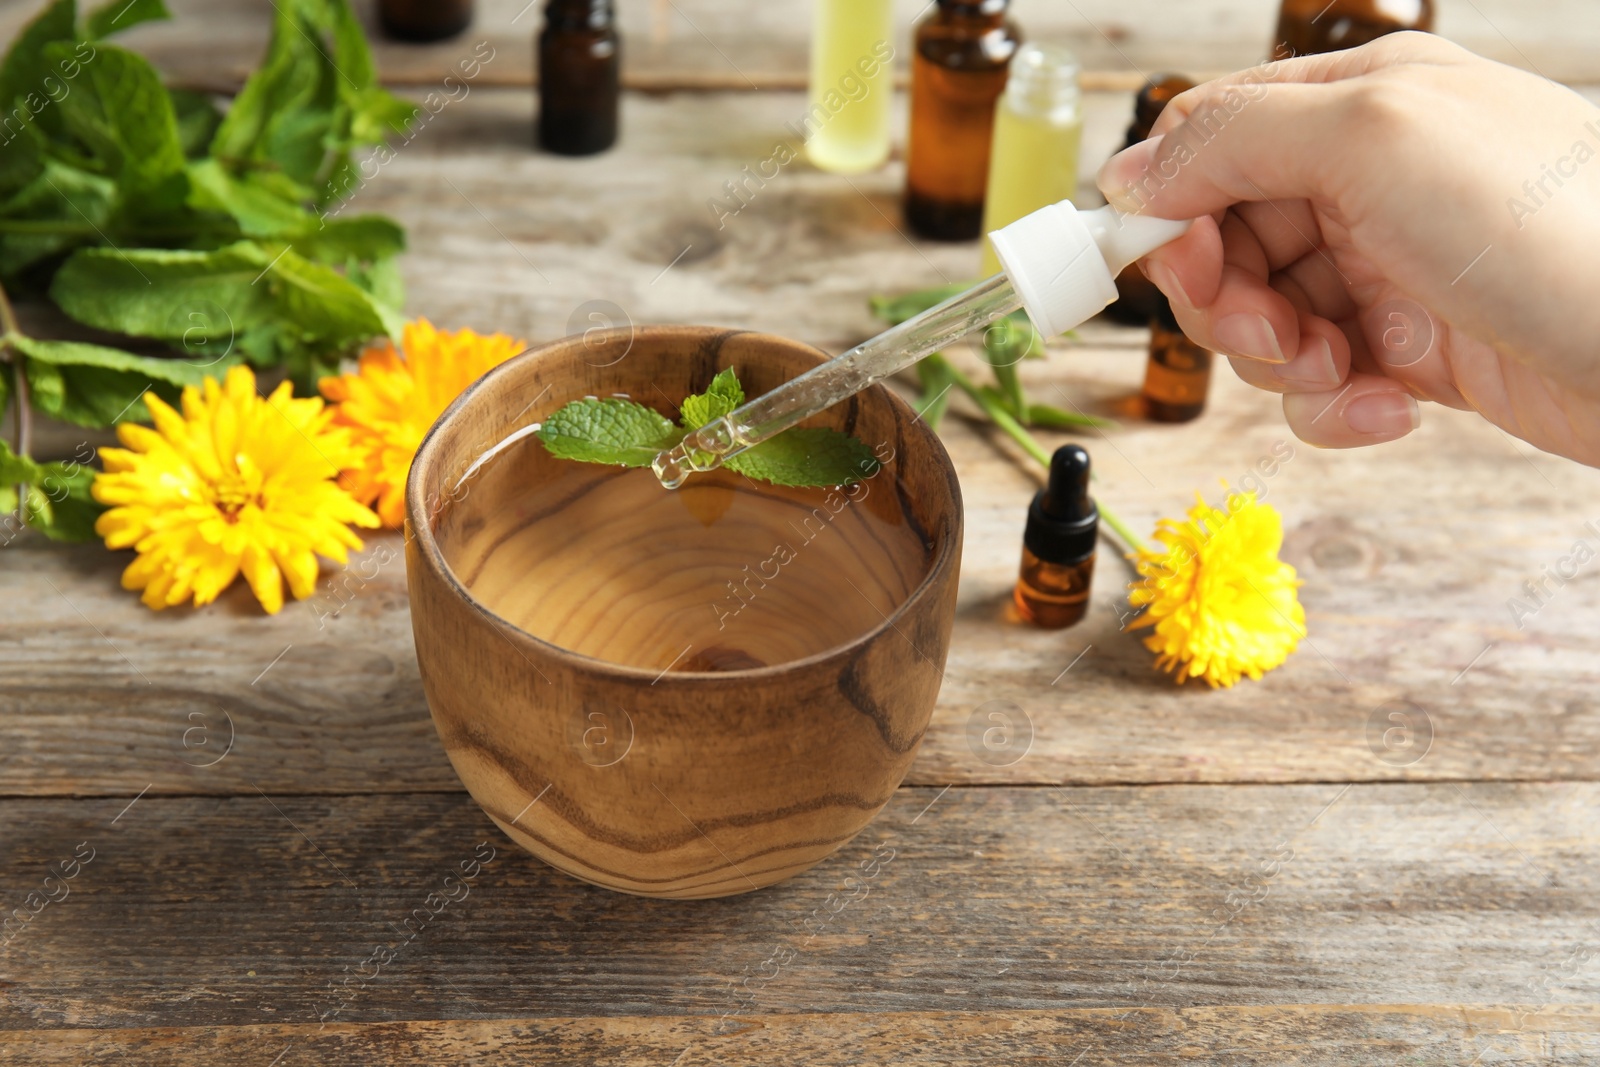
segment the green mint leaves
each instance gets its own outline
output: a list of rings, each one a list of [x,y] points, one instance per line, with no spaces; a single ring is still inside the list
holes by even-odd
[[[70,316],[101,329],[165,342],[219,374],[242,357],[262,367],[286,367],[303,395],[361,343],[398,329],[401,294],[392,260],[406,245],[401,227],[380,215],[339,214],[337,204],[362,184],[354,153],[404,134],[418,109],[384,91],[349,0],[275,0],[272,36],[260,66],[226,108],[206,94],[167,89],[148,60],[103,39],[141,22],[168,17],[162,0],[112,0],[83,15],[72,0],[54,0],[21,32],[0,66],[0,113],[9,119],[0,136],[0,280],[9,288],[45,293]]]
[[[734,371],[730,368],[720,372],[716,375],[705,393],[685,398],[680,411],[680,419],[685,430],[697,430],[706,424],[731,412],[744,402],[745,395]]]
[[[94,539],[93,523],[104,508],[91,498],[90,489],[95,473],[94,469],[71,460],[58,463],[36,463],[27,457],[15,455],[4,442],[0,442],[0,545],[8,544],[19,533],[18,514],[32,527],[52,540],[72,542]],[[24,498],[18,501],[18,484],[26,485]]]
[[[847,485],[871,476],[878,471],[880,464],[866,445],[856,438],[828,428],[793,428],[726,461],[727,467],[753,479],[793,487]]]
[[[536,434],[549,452],[557,458],[630,467],[648,466],[660,451],[676,446],[685,435],[734,410],[744,402],[744,391],[731,367],[717,374],[706,391],[683,400],[679,426],[649,407],[620,397],[588,398],[568,403],[545,420]],[[826,428],[798,428],[789,430],[726,461],[725,466],[750,478],[786,486],[814,487],[850,484],[875,474],[881,465],[866,445],[854,437]]]
[[[537,434],[551,454],[563,459],[628,467],[649,466],[658,452],[677,443],[684,434],[671,421],[648,407],[620,397],[582,399],[568,403],[544,421]]]

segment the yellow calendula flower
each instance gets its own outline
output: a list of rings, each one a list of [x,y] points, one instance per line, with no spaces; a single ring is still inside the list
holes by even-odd
[[[363,504],[373,505],[386,526],[397,529],[404,521],[404,488],[411,463],[426,431],[465,388],[484,373],[525,349],[526,343],[498,333],[485,336],[467,328],[453,333],[439,331],[424,318],[405,326],[400,352],[386,340],[362,353],[356,373],[321,379],[319,387],[324,397],[336,403],[336,424],[350,428],[358,459],[341,477],[341,484]]]
[[[1281,518],[1273,507],[1258,502],[1254,493],[1229,493],[1225,511],[1208,505],[1199,496],[1186,521],[1162,519],[1153,537],[1164,549],[1142,548],[1134,561],[1142,579],[1131,584],[1130,605],[1148,609],[1130,628],[1153,628],[1144,638],[1145,647],[1158,654],[1157,668],[1174,672],[1178,683],[1195,676],[1214,686],[1230,687],[1244,675],[1258,680],[1264,672],[1282,664],[1305,634],[1305,616],[1296,591],[1301,584],[1293,567],[1278,559],[1283,539]]]
[[[319,571],[318,554],[344,564],[349,550],[363,547],[349,526],[378,527],[379,519],[336,484],[337,473],[353,461],[346,432],[329,426],[332,415],[320,398],[293,399],[291,383],[284,382],[268,398],[258,396],[253,372],[243,366],[230,369],[222,383],[208,377],[199,388],[184,388],[181,414],[152,394],[144,396],[155,426],[122,423],[117,434],[126,448],[101,448],[104,470],[92,483],[93,498],[110,506],[94,527],[110,549],[132,548],[139,554],[121,576],[124,589],[143,590],[142,603],[157,610],[192,600],[197,607],[213,601],[242,572],[265,611],[275,614],[284,605],[283,581],[296,599],[312,593]]]

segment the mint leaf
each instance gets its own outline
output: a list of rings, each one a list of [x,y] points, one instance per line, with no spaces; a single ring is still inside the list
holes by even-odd
[[[216,159],[208,158],[188,165],[189,188],[188,203],[197,210],[218,212],[230,216],[244,235],[272,237],[296,233],[316,225],[314,217],[296,202],[247,178],[237,180]]]
[[[161,0],[111,0],[107,4],[88,15],[85,22],[86,34],[92,38],[102,38],[128,29],[141,22],[165,20],[171,17]]]
[[[881,465],[864,443],[852,436],[827,428],[793,428],[726,460],[725,466],[750,478],[787,486],[823,486],[846,485],[874,475]]]
[[[116,201],[116,186],[107,179],[47,158],[39,176],[0,205],[0,217],[36,225],[40,231],[33,233],[23,231],[0,234],[0,276],[11,278],[36,262],[98,239],[96,228],[103,230],[108,223]]]
[[[263,275],[272,260],[254,242],[240,242],[214,251],[84,248],[73,254],[55,274],[49,296],[72,318],[96,328],[143,337],[180,342],[193,325],[192,313],[201,313],[206,320],[214,319],[219,308],[232,331],[240,332],[269,320],[281,307]]]
[[[370,263],[388,259],[404,251],[406,242],[404,230],[396,223],[382,215],[356,215],[351,217],[321,220],[294,234],[286,235],[297,252],[309,258],[332,264],[340,264],[352,261]]]
[[[209,94],[181,89],[168,89],[174,110],[181,147],[186,158],[197,159],[204,157],[218,127],[224,117]]]
[[[75,36],[76,9],[73,0],[54,0],[18,35],[0,67],[0,112],[7,117],[16,117],[19,109],[24,120],[39,122],[47,134],[60,131],[60,113],[47,103],[45,78],[56,74],[44,55],[45,45],[55,41],[71,41]]]
[[[138,190],[148,189],[183,170],[184,158],[172,103],[153,67],[144,58],[119,47],[99,44],[92,59],[84,62],[72,90],[58,104],[66,129],[89,149],[96,161],[123,186]],[[72,61],[79,46],[59,41],[45,47],[46,58],[56,66]]]
[[[370,296],[374,307],[385,324],[385,334],[398,341],[403,335],[405,320],[401,312],[404,302],[404,284],[393,257],[366,263],[351,260],[347,262],[345,273],[347,278]]]
[[[301,392],[312,389],[317,378],[333,370],[340,355],[364,340],[389,333],[397,318],[351,280],[284,247],[274,250],[244,240],[214,251],[79,249],[57,272],[49,294],[66,313],[88,326],[183,344],[192,353],[198,341],[218,341],[217,350],[227,350],[229,341],[256,366],[286,366]]]
[[[696,430],[708,423],[729,413],[744,402],[744,392],[733,369],[729,367],[716,375],[705,393],[687,397],[682,403],[679,422],[687,430]]]
[[[536,434],[550,453],[558,458],[631,467],[648,466],[662,449],[671,447],[681,440],[682,433],[672,422],[649,407],[618,397],[583,399],[566,404],[543,422]]]
[[[387,326],[372,297],[348,279],[327,267],[311,262],[292,250],[285,250],[274,258],[262,279],[271,289],[278,303],[278,314],[297,327],[304,336],[337,346],[386,334]]]
[[[45,140],[32,124],[19,128],[17,135],[4,144],[5,151],[0,154],[0,199],[8,197],[37,179],[44,169]],[[5,115],[0,112],[0,121],[4,121]]]
[[[36,463],[27,457],[15,455],[4,442],[0,440],[0,511],[12,512],[17,504],[15,485],[27,483],[28,491],[23,503],[24,516],[28,524],[54,541],[85,541],[94,539],[93,522],[105,508],[93,500],[90,491],[96,470],[75,462]]]
[[[250,76],[232,103],[211,145],[211,155],[231,161],[230,166],[272,168],[275,159],[279,168],[309,187],[314,182],[326,153],[325,138],[330,130],[331,101],[337,97],[337,89],[325,84],[322,58],[314,37],[301,20],[298,0],[275,4],[274,28],[263,63]]]
[[[378,258],[369,262],[347,261],[345,276],[375,299],[381,310],[386,309],[397,314],[404,306],[404,283],[394,258]],[[400,333],[391,329],[390,336],[398,338]]]
[[[351,149],[380,142],[408,125],[418,109],[380,88],[368,46],[346,0],[282,0],[276,4],[273,34],[261,66],[252,74],[230,108],[212,144],[212,153],[240,173],[249,170],[280,172],[306,187],[327,191],[329,178],[347,169]]]
[[[146,408],[134,402],[148,389],[170,403],[176,403],[182,385],[198,385],[208,373],[219,377],[225,367],[201,367],[177,358],[138,356],[116,349],[76,342],[44,341],[14,335],[10,345],[26,357],[24,365],[35,407],[45,414],[82,426],[107,427],[122,419],[146,417]]]

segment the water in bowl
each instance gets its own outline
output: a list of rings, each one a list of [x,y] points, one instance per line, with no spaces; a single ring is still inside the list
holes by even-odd
[[[861,483],[838,489],[777,487],[724,470],[692,477],[680,490],[664,490],[650,469],[623,469],[554,459],[536,438],[526,435],[496,450],[452,493],[436,521],[436,537],[448,567],[479,603],[502,619],[543,640],[588,656],[654,671],[735,671],[795,661],[840,646],[882,624],[911,594],[929,570],[934,545],[903,505],[891,464]]]

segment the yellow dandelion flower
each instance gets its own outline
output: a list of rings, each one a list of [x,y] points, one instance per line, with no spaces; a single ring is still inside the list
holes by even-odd
[[[386,340],[362,353],[356,373],[321,379],[319,387],[324,397],[336,403],[336,424],[350,428],[358,459],[341,477],[341,484],[361,503],[373,506],[386,526],[397,529],[404,522],[404,489],[411,462],[424,435],[449,404],[475,379],[526,348],[526,343],[498,333],[485,336],[467,328],[454,333],[442,332],[422,318],[404,327],[401,354]]]
[[[1230,687],[1244,675],[1257,680],[1266,671],[1282,664],[1305,634],[1305,615],[1296,592],[1301,583],[1293,567],[1279,560],[1283,529],[1277,510],[1256,500],[1255,493],[1228,493],[1225,511],[1209,506],[1199,496],[1186,521],[1162,519],[1153,537],[1165,550],[1140,549],[1135,563],[1142,580],[1130,584],[1130,604],[1148,609],[1131,628],[1153,627],[1143,643],[1158,655],[1157,668],[1175,672],[1177,682],[1198,676],[1214,687]]]
[[[92,483],[93,498],[110,506],[94,527],[109,549],[133,548],[139,555],[122,574],[123,588],[143,591],[142,602],[156,611],[191,599],[197,607],[213,601],[242,572],[265,611],[275,613],[283,606],[283,580],[297,600],[312,593],[319,571],[318,554],[345,564],[348,550],[363,546],[348,524],[376,528],[379,518],[337,485],[336,475],[353,460],[346,432],[328,426],[333,416],[319,397],[295,399],[287,381],[265,399],[257,394],[254,374],[243,366],[230,369],[222,383],[208,377],[199,388],[183,389],[180,413],[153,395],[144,396],[155,426],[124,423],[117,430],[124,448],[101,448],[104,470]]]

